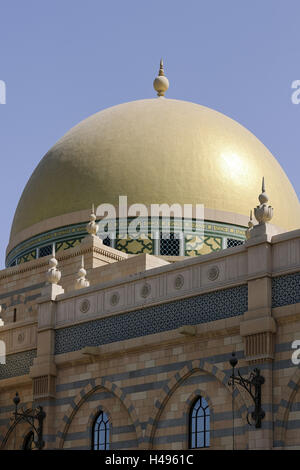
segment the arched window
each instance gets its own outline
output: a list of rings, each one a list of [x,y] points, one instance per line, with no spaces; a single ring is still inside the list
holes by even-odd
[[[198,396],[190,410],[189,433],[189,448],[204,448],[210,446],[210,412],[208,404],[206,400],[202,396]]]
[[[92,450],[109,450],[109,420],[107,415],[102,410],[97,416],[94,422],[92,433]]]
[[[34,441],[34,435],[33,431],[30,431],[25,437],[23,443],[22,450],[32,450]]]

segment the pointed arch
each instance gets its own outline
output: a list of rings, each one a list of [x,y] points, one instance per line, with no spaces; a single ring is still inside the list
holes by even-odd
[[[290,410],[296,395],[300,387],[300,365],[293,373],[288,383],[283,390],[282,397],[279,404],[275,419],[274,430],[274,446],[278,447],[282,447],[285,445],[286,433],[288,422]]]
[[[143,448],[148,449],[152,448],[157,426],[161,416],[169,399],[181,384],[192,374],[199,371],[203,371],[215,377],[219,383],[225,386],[231,395],[231,389],[228,384],[229,379],[229,375],[225,374],[219,367],[207,361],[201,359],[187,362],[185,366],[178,372],[174,375],[164,387],[155,403],[151,415],[155,418],[151,418],[148,423],[145,432],[143,442]],[[242,396],[236,387],[236,392],[235,401],[239,412],[244,420],[246,421],[248,408]]]
[[[136,432],[137,440],[139,444],[142,440],[142,428],[133,404],[130,399],[126,396],[125,392],[114,383],[106,379],[100,378],[93,380],[80,391],[69,406],[67,411],[63,418],[62,432],[58,431],[56,439],[56,448],[62,449],[70,426],[76,413],[85,401],[95,392],[99,389],[103,388],[110,392],[120,400],[126,409],[130,417]]]

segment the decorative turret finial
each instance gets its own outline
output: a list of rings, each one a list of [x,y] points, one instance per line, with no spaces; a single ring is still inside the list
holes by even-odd
[[[49,284],[58,284],[61,278],[61,273],[57,268],[58,262],[55,257],[55,244],[53,244],[52,253],[52,257],[49,261],[49,265],[50,267],[46,274],[47,280]]]
[[[273,209],[272,207],[267,205],[268,200],[269,200],[268,196],[265,191],[265,183],[264,178],[263,176],[262,183],[262,192],[259,196],[258,198],[260,203],[260,205],[255,208],[254,209],[254,214],[256,219],[260,225],[270,221],[272,219],[273,215]]]
[[[158,76],[155,79],[153,83],[154,88],[157,92],[157,94],[159,97],[164,96],[169,87],[169,82],[167,78],[164,73],[163,62],[162,58],[160,62],[160,67]]]
[[[250,239],[251,236],[251,232],[253,228],[252,215],[252,210],[250,210],[250,216],[248,224],[248,229],[246,231],[246,238],[247,240]]]
[[[92,211],[90,215],[90,222],[87,224],[86,229],[88,233],[92,236],[96,236],[98,231],[98,224],[96,224],[96,217],[94,209],[94,204],[92,204]]]
[[[78,272],[78,277],[75,284],[75,289],[80,289],[85,287],[89,287],[90,283],[89,282],[85,277],[87,273],[85,269],[84,268],[84,256],[82,256],[81,262],[81,266]]]

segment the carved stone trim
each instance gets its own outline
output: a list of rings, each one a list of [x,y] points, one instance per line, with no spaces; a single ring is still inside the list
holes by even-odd
[[[80,304],[80,308],[79,306],[81,312],[83,313],[87,313],[90,309],[90,301],[88,299],[84,299]]]
[[[112,306],[116,306],[119,302],[120,298],[120,296],[118,292],[116,292],[112,294],[110,298],[110,302]]]
[[[145,283],[142,287],[141,290],[140,295],[141,293],[141,297],[146,298],[150,295],[151,291],[151,285],[149,283]]]
[[[180,274],[177,276],[176,277],[174,281],[174,286],[176,290],[180,290],[183,287],[184,283],[184,277]]]
[[[33,379],[33,399],[48,398],[55,398],[55,384],[56,380],[54,376],[48,375],[44,375],[46,376],[42,376],[34,378]]]
[[[212,266],[208,271],[207,275],[208,279],[212,281],[216,280],[219,276],[219,267],[217,266]]]
[[[271,332],[263,332],[250,335],[244,336],[245,346],[245,353],[247,361],[254,363],[259,363],[268,361],[272,361],[274,359],[275,341],[275,334]]]

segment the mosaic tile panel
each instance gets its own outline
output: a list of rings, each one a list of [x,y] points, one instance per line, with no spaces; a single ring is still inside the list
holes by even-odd
[[[0,364],[0,380],[3,379],[24,375],[29,373],[29,370],[33,363],[33,360],[36,356],[36,350],[32,350],[19,353],[8,355],[6,359],[6,364]]]
[[[222,249],[222,237],[218,237],[208,236],[201,237],[193,235],[188,235],[185,240],[185,256],[195,256],[207,254],[211,252],[218,251]]]
[[[18,259],[18,264],[20,264],[36,259],[36,250],[34,250],[30,252],[26,254],[25,254],[19,258]]]
[[[77,239],[68,240],[56,243],[56,248],[55,246],[56,252],[57,252],[61,250],[66,250],[70,248],[72,248],[80,244],[81,242],[81,238],[75,238]]]
[[[294,273],[289,275],[279,276],[272,279],[272,307],[278,307],[298,303],[300,302],[300,273]]]
[[[136,239],[121,239],[116,241],[116,249],[117,249],[126,253],[137,254],[146,253],[150,254],[153,252],[152,245],[152,241],[150,236],[149,234],[149,238],[143,239],[140,238]]]
[[[85,323],[66,328],[58,329],[55,334],[55,354],[60,354],[78,350],[86,346],[96,346],[100,345],[175,329],[186,324],[196,324],[209,322],[221,319],[244,314],[248,307],[248,289],[246,285],[221,290],[216,292],[208,293],[181,300],[146,308]]]

